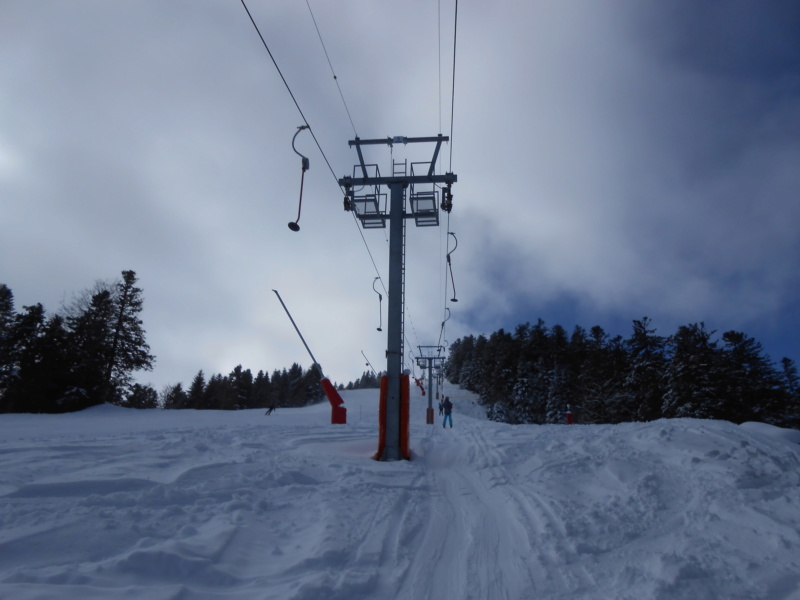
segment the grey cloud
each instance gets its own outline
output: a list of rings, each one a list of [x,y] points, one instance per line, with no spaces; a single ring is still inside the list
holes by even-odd
[[[302,119],[238,2],[76,2],[6,2],[0,10],[0,190],[4,202],[0,233],[0,280],[11,287],[20,303],[42,302],[55,311],[62,297],[129,268],[137,271],[145,292],[145,328],[158,361],[153,382],[186,382],[201,368],[209,373],[243,366],[268,369],[309,362],[271,290],[280,289],[325,369],[337,380],[355,379],[363,370],[361,350],[381,365],[386,341],[375,329],[374,259],[383,278],[388,275],[385,233],[363,232],[373,256],[369,256],[350,215],[344,212],[336,178],[350,173],[357,156],[346,144],[354,135],[305,2],[247,2],[333,169],[333,174],[308,134],[298,138],[298,148],[312,159],[306,178],[300,233],[292,234],[285,225],[296,217],[300,169],[290,141]],[[455,206],[449,223],[460,243],[452,258],[458,295],[447,337],[565,313],[586,325],[652,315],[670,324],[718,317],[731,327],[754,325],[767,333],[796,306],[798,294],[798,130],[800,122],[795,11],[775,4],[736,3],[729,16],[719,16],[726,3],[617,3],[570,2],[460,4],[453,151]],[[358,133],[362,138],[449,134],[452,3],[442,2],[442,106],[439,102],[437,13],[435,3],[313,3],[312,7]],[[447,232],[409,228],[407,272],[409,344],[435,344],[445,312]],[[371,148],[368,157],[388,173],[392,160],[425,160],[425,148]],[[448,169],[451,146],[445,147],[442,164]]]

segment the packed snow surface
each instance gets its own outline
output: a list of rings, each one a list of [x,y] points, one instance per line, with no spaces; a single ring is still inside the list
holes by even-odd
[[[330,425],[330,405],[275,411],[136,411],[105,405],[72,415],[0,415],[0,598],[77,600],[140,599],[236,599],[347,600],[380,598],[421,599],[800,599],[800,450],[798,432],[763,425],[694,420],[666,420],[610,426],[512,426],[485,421],[471,395],[448,387],[454,405],[454,428],[424,425],[428,398],[412,391],[411,461],[379,462],[370,459],[377,446],[377,390],[343,392],[349,424]]]

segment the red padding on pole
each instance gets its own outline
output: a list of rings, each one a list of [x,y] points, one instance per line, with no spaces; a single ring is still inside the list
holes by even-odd
[[[379,416],[379,434],[378,449],[376,453],[373,457],[376,460],[381,460],[386,444],[386,418],[387,408],[388,386],[388,376],[385,375],[381,377],[380,387]]]

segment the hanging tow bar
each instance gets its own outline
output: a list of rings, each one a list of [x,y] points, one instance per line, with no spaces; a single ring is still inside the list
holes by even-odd
[[[304,176],[305,172],[309,169],[310,165],[309,159],[296,150],[295,145],[295,141],[298,134],[304,129],[308,129],[308,125],[298,126],[298,130],[293,137],[292,144],[293,150],[302,158],[301,165],[302,170],[301,177],[300,194],[298,208],[298,213],[296,221],[288,223],[288,227],[293,231],[297,232],[300,228],[298,223],[299,223],[301,211],[303,190]]]
[[[446,318],[442,321],[441,325],[439,342],[439,346],[443,345],[442,344],[442,339],[444,334],[445,324],[450,318],[451,316],[451,312],[449,308],[445,306],[445,310],[447,314]]]
[[[373,289],[378,296],[379,300],[379,325],[377,329],[378,333],[382,331],[382,296],[375,287],[375,283],[381,278],[379,276],[374,278],[373,285]]]
[[[455,241],[455,245],[453,249],[447,253],[446,259],[448,268],[450,272],[451,281],[453,288],[453,297],[450,302],[457,302],[456,293],[453,275],[452,266],[450,255],[456,250],[458,243],[456,236],[453,232],[448,232],[449,235],[452,235]]]

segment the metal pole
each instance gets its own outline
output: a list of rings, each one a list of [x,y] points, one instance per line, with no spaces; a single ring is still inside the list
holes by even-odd
[[[313,363],[318,367],[321,375],[324,379],[324,374],[321,367],[312,354],[310,349],[297,326],[284,302],[281,297],[277,290],[271,290],[275,293],[279,300],[296,331],[302,342],[309,354],[312,359]]]
[[[433,379],[432,372],[433,358],[427,358],[428,366],[428,381],[429,389],[428,408],[431,409],[433,408],[432,404],[433,392]]]
[[[400,445],[400,424],[401,390],[400,378],[402,369],[403,279],[403,262],[404,244],[403,235],[404,203],[404,192],[405,184],[401,182],[393,182],[388,185],[391,191],[389,229],[390,236],[388,308],[387,323],[387,392],[386,443],[382,460],[398,460],[402,459]]]

